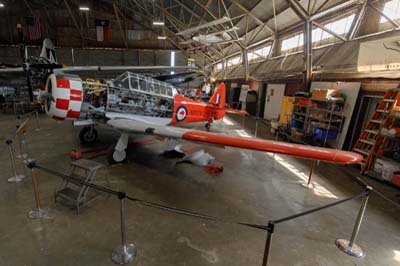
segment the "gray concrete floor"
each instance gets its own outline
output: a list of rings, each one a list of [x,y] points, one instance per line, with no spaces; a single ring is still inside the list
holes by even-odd
[[[237,149],[185,144],[188,149],[203,148],[216,158],[216,163],[224,165],[224,172],[216,177],[206,174],[202,168],[185,164],[174,165],[178,159],[167,159],[159,155],[165,144],[154,141],[145,145],[137,145],[131,148],[128,162],[122,165],[108,166],[99,174],[97,180],[101,183],[107,176],[113,189],[124,191],[131,196],[166,205],[220,217],[225,220],[264,224],[270,219],[276,219],[315,207],[358,193],[363,189],[356,181],[357,169],[320,163],[314,175],[314,181],[318,183],[317,189],[313,191],[301,188],[297,183],[307,176],[310,162],[281,155],[275,157],[265,153]],[[6,146],[2,144],[0,148],[0,166],[2,170],[0,182],[0,265],[114,265],[110,259],[111,251],[120,243],[119,220],[119,201],[113,196],[102,196],[81,211],[80,216],[73,210],[54,202],[53,192],[61,179],[39,171],[42,206],[50,209],[51,219],[31,220],[26,215],[34,206],[34,198],[30,173],[19,160],[17,169],[28,177],[19,183],[8,183],[7,179],[13,175]],[[364,259],[355,259],[341,252],[334,244],[336,238],[349,238],[361,201],[351,202],[279,225],[274,234],[269,265],[275,266],[294,265],[298,266],[315,265],[328,266],[341,265],[400,265],[400,210],[373,194],[370,201],[357,243],[367,252]],[[264,231],[233,224],[207,221],[166,212],[128,201],[126,205],[127,214],[128,240],[138,246],[138,256],[131,265],[261,265],[266,235]],[[41,165],[60,171],[66,171],[70,163],[69,152],[74,148],[81,148],[78,142],[79,129],[73,128],[69,122],[56,122],[41,114],[40,119],[40,131],[35,131],[34,120],[30,121],[28,139],[33,156]],[[255,121],[248,119],[244,122],[245,130],[231,118],[228,122],[215,122],[212,130],[227,132],[231,134],[253,134]],[[15,128],[14,116],[1,114],[0,119],[0,138],[8,137]],[[118,139],[118,133],[106,128],[101,128],[99,146],[111,145]],[[365,179],[394,200],[399,202],[399,190]],[[258,131],[260,136],[269,137],[268,129],[260,124]],[[106,164],[105,156],[95,159]]]

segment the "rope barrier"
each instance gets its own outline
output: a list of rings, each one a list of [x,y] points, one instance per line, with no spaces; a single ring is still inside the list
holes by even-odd
[[[129,200],[136,202],[143,205],[165,211],[173,212],[174,213],[191,217],[214,221],[227,224],[235,224],[262,230],[267,231],[269,226],[251,223],[242,222],[230,221],[213,216],[196,212],[185,210],[156,203],[126,195],[125,197]],[[97,190],[118,196],[122,193],[126,194],[125,193],[94,184],[86,182],[75,177],[70,176],[44,167],[37,164],[33,161],[28,161],[28,168],[36,168],[43,171],[48,173],[76,183],[90,187]],[[282,218],[270,221],[271,223],[276,224],[280,223],[303,216],[335,206],[343,203],[349,201],[361,198],[370,193],[370,189],[359,194],[318,207],[299,213]]]
[[[154,208],[165,211],[167,211],[182,215],[208,220],[216,221],[222,223],[229,224],[233,224],[240,225],[262,230],[267,230],[267,226],[263,225],[243,222],[236,222],[224,220],[213,216],[185,210],[173,207],[163,205],[145,200],[136,198],[126,195],[125,197],[130,200],[137,203]],[[75,177],[69,176],[65,174],[46,168],[37,164],[33,161],[28,161],[28,168],[36,168],[43,171],[48,173],[63,178],[61,179],[72,181],[81,185],[84,185],[100,191],[104,192],[118,196],[126,193],[106,188],[105,187],[90,183],[88,183]]]

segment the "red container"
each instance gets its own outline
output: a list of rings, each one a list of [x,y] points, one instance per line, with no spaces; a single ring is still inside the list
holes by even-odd
[[[309,103],[309,99],[298,99],[298,103],[299,105],[303,105],[307,106]]]

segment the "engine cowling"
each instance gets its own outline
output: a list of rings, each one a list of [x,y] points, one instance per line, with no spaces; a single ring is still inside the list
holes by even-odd
[[[82,81],[79,76],[75,75],[57,74],[50,74],[47,80],[46,87],[46,93],[50,96],[46,99],[45,108],[47,114],[54,119],[59,120],[63,120],[67,119],[72,120],[79,118],[82,105],[83,101],[83,94]]]

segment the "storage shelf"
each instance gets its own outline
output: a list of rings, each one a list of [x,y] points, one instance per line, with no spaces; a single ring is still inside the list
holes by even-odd
[[[310,111],[315,111],[328,113],[333,115],[342,117],[344,116],[343,112],[333,111],[327,109],[319,108],[310,107]]]

